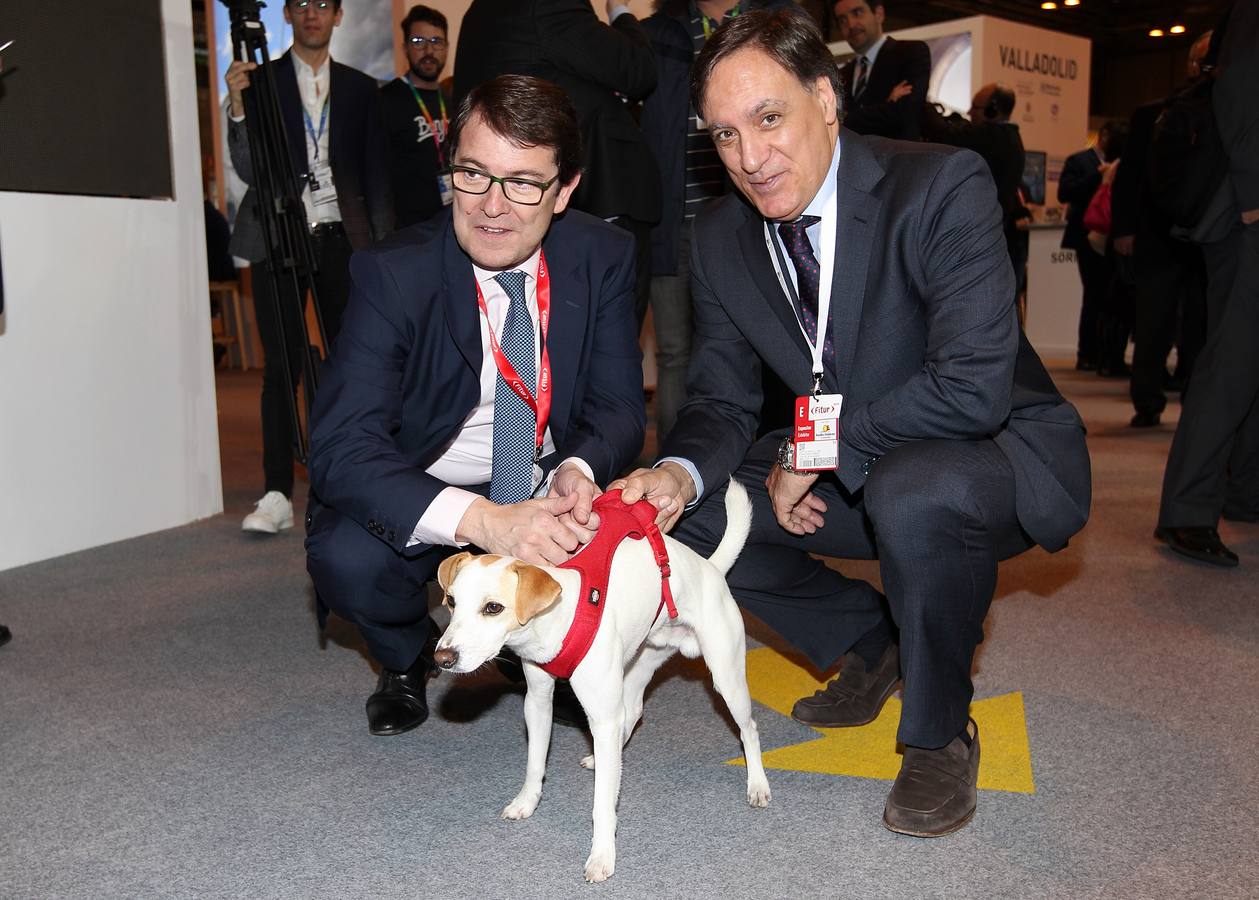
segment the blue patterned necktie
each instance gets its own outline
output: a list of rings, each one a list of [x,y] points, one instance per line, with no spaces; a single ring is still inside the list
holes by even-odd
[[[799,298],[799,315],[811,346],[815,344],[817,340],[820,267],[807,237],[806,229],[821,220],[815,216],[802,216],[794,222],[779,224],[779,233],[797,274],[797,291]],[[823,350],[823,360],[828,363],[834,362],[834,352],[830,330],[827,329]]]
[[[499,372],[496,383],[494,413],[492,471],[489,499],[496,504],[514,503],[527,499],[532,493],[536,434],[536,417],[534,412],[511,388]],[[495,278],[508,295],[510,302],[500,341],[502,351],[525,385],[532,391],[536,391],[534,330],[525,299],[526,274],[517,270],[499,273]]]

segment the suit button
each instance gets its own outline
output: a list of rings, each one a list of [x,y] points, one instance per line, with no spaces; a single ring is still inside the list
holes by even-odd
[[[389,530],[387,537],[389,542],[392,543],[395,541],[396,536],[394,530]]]
[[[308,513],[305,518],[305,523],[308,530],[312,526],[313,522],[313,514]]]
[[[873,457],[866,460],[862,465],[862,474],[868,476],[872,467],[881,457]]]
[[[377,527],[377,522],[373,519],[369,519],[367,524],[367,528],[372,531],[375,531]]]

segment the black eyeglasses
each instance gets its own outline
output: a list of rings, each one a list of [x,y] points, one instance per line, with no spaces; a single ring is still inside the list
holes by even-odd
[[[452,182],[455,189],[465,193],[480,195],[487,193],[494,182],[500,184],[507,199],[518,204],[534,206],[540,204],[547,189],[558,180],[558,175],[545,182],[539,182],[527,179],[497,177],[483,171],[463,166],[451,166]]]
[[[433,36],[428,37],[420,36],[412,36],[407,38],[407,42],[414,47],[421,47],[427,44],[435,48],[439,48],[445,46],[447,42],[445,37]]]

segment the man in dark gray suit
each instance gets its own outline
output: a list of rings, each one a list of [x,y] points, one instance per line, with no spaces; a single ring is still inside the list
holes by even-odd
[[[728,578],[738,600],[825,670],[844,654],[840,676],[824,690],[795,704],[794,717],[816,727],[856,726],[872,721],[904,674],[904,704],[898,737],[907,748],[883,821],[893,831],[927,837],[956,831],[973,816],[979,752],[976,726],[968,715],[973,655],[995,587],[998,561],[1036,545],[1059,550],[1088,518],[1090,473],[1083,426],[1075,410],[1062,398],[1018,327],[1000,207],[985,162],[970,151],[862,137],[841,127],[836,69],[813,23],[791,11],[739,16],[717,31],[695,63],[692,94],[740,195],[731,194],[697,217],[692,261],[696,340],[685,405],[654,469],[635,472],[622,483],[628,503],[646,495],[669,528],[689,509],[675,536],[708,553],[724,529],[723,488],[731,473],[749,489],[755,509],[749,542]],[[768,366],[799,395],[795,419],[812,414],[813,440],[779,431],[756,441],[762,366]],[[821,564],[809,554],[879,559],[886,596]]]

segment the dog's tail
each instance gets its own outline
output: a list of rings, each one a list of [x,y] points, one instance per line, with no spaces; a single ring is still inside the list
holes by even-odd
[[[727,523],[726,530],[719,544],[709,560],[724,576],[734,564],[745,543],[750,531],[752,516],[752,507],[745,488],[732,477],[728,484],[725,500]]]

